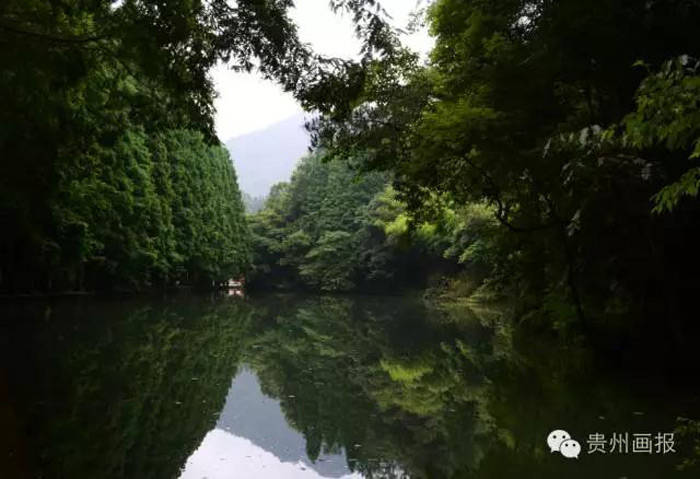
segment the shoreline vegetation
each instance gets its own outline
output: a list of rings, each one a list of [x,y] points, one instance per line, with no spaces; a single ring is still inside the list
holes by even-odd
[[[264,208],[249,219],[253,242],[252,283],[294,285],[317,291],[368,290],[419,284],[446,300],[505,299],[513,322],[560,338],[581,337],[630,362],[641,355],[646,365],[659,357],[689,373],[697,370],[700,359],[695,351],[700,325],[686,312],[696,310],[700,250],[692,246],[700,240],[698,188],[700,165],[700,51],[690,19],[700,19],[700,5],[683,2],[632,5],[621,2],[575,2],[535,3],[438,0],[428,8],[426,20],[436,41],[428,65],[401,48],[374,61],[364,73],[361,88],[345,103],[336,102],[312,124],[318,150],[301,162],[289,183],[274,187]]]
[[[698,2],[611,2],[606,0],[546,2],[435,0],[417,20],[427,23],[436,43],[427,63],[401,45],[399,35],[371,0],[333,2],[352,17],[363,49],[357,62],[324,58],[299,39],[286,5],[249,0],[171,3],[8,0],[0,9],[2,111],[0,120],[0,294],[66,290],[145,291],[186,283],[202,288],[244,275],[251,289],[276,288],[324,292],[421,290],[443,302],[507,302],[511,321],[563,338],[580,335],[627,356],[658,343],[657,356],[679,358],[688,371],[700,362],[695,350],[700,324],[686,313],[697,309],[700,226],[700,45],[697,41]],[[230,157],[213,132],[215,90],[209,72],[219,60],[274,80],[317,117],[309,123],[314,150],[300,162],[290,181],[274,186],[259,212],[247,216]]]
[[[203,0],[165,1],[3,0],[0,4],[0,317],[1,390],[29,420],[16,428],[19,453],[25,446],[30,465],[46,477],[172,477],[218,421],[238,365],[253,367],[266,396],[278,398],[286,424],[304,436],[306,455],[315,463],[323,450],[345,450],[350,469],[357,474],[440,478],[472,476],[557,477],[579,473],[588,477],[667,476],[682,462],[689,477],[700,467],[698,294],[700,290],[700,0],[432,0],[413,16],[408,30],[427,26],[435,42],[427,60],[402,45],[402,35],[375,0],[328,0],[332,10],[352,20],[360,48],[355,59],[327,58],[300,39],[291,0]],[[275,82],[313,116],[307,123],[312,145],[288,181],[274,185],[264,199],[242,193],[230,154],[216,135],[214,68],[221,64]],[[543,447],[551,425],[575,431],[619,433],[677,432],[679,454],[648,455],[606,454],[606,461],[564,462]],[[197,297],[179,291],[207,291],[225,283],[246,287]],[[269,290],[291,293],[262,297]]]

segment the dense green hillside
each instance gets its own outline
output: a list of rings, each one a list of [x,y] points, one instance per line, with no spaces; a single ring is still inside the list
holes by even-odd
[[[696,273],[700,179],[699,48],[696,36],[700,5],[693,1],[617,2],[608,0],[544,2],[435,0],[425,16],[436,42],[427,64],[405,49],[373,0],[334,0],[333,8],[350,13],[362,46],[357,61],[321,58],[300,40],[288,13],[293,3],[256,1],[118,2],[11,0],[0,7],[0,88],[3,103],[0,119],[0,290],[9,292],[107,288],[133,289],[185,281],[206,284],[244,272],[252,257],[252,282],[331,291],[448,284],[454,296],[507,297],[520,320],[536,319],[556,330],[662,335],[675,350],[686,350],[698,327],[683,311],[693,310],[700,282]],[[265,208],[252,219],[252,249],[234,172],[213,131],[213,87],[208,72],[219,60],[275,80],[318,117],[311,134],[317,152],[300,164],[290,182],[273,188]]]
[[[214,91],[210,70],[220,61],[240,70],[256,70],[264,77],[274,79],[308,105],[323,100],[332,85],[335,93],[347,90],[332,77],[343,70],[358,71],[359,63],[319,59],[297,36],[297,30],[289,16],[290,2],[229,1],[223,0],[181,2],[50,0],[7,0],[0,7],[0,226],[0,292],[13,293],[114,288],[131,290],[185,281],[206,284],[241,273],[248,263],[246,228],[236,179],[231,164],[214,133]],[[372,7],[364,2],[340,2],[335,6],[354,14],[366,51],[388,51],[390,44],[382,45],[390,31]]]
[[[206,75],[206,63],[215,61],[202,49],[181,50],[182,45],[204,41],[203,25],[178,23],[177,19],[195,15],[201,5],[174,5],[158,10],[140,2],[127,1],[114,8],[107,2],[9,1],[0,6],[0,62],[4,73],[0,77],[0,158],[0,292],[11,293],[118,288],[131,290],[186,281],[207,283],[239,273],[248,263],[246,227],[236,177],[227,154],[211,133],[211,103],[214,91]]]
[[[347,163],[351,172],[321,193],[308,193],[318,175],[306,173],[313,161],[301,166],[288,186],[279,186],[254,221],[255,260],[270,280],[320,289],[343,290],[359,287],[362,280],[376,277],[379,284],[397,286],[404,275],[397,258],[410,258],[411,270],[425,279],[443,259],[460,272],[478,271],[476,278],[446,279],[452,297],[465,298],[477,292],[486,297],[508,299],[516,318],[559,330],[586,331],[616,350],[643,337],[663,337],[671,351],[688,350],[688,338],[698,334],[697,323],[682,312],[694,309],[699,283],[695,265],[700,262],[697,248],[691,247],[700,239],[698,190],[700,130],[698,95],[700,52],[695,32],[700,6],[695,2],[545,2],[436,0],[428,9],[427,20],[436,42],[427,65],[411,52],[397,48],[392,53],[368,62],[358,77],[335,76],[340,84],[356,78],[362,85],[317,102],[323,114],[315,125],[314,140],[335,161]],[[383,188],[361,190],[360,185],[383,173],[393,192],[376,196]],[[340,167],[315,167],[338,173]],[[327,217],[328,205],[334,205],[335,213]]]
[[[264,208],[249,219],[253,245],[253,267],[250,280],[256,286],[330,291],[418,289],[429,284],[431,278],[463,271],[468,272],[476,287],[488,272],[494,272],[498,233],[496,222],[489,207],[477,204],[464,207],[442,201],[436,197],[431,200],[431,208],[436,213],[428,220],[414,217],[391,185],[391,175],[374,172],[361,174],[328,153],[320,152],[303,158],[289,183],[280,183],[273,188]]]
[[[349,111],[323,117],[317,134],[334,155],[368,170],[393,171],[396,186],[413,210],[420,210],[435,194],[461,205],[487,202],[507,235],[507,264],[510,271],[499,283],[523,305],[522,311],[545,310],[554,325],[571,324],[584,329],[600,327],[638,330],[649,327],[682,345],[696,322],[680,311],[693,310],[699,284],[695,266],[700,260],[697,248],[690,246],[700,241],[698,189],[700,131],[698,94],[700,49],[695,25],[700,15],[700,4],[686,1],[642,2],[578,1],[546,2],[438,0],[429,9],[427,18],[436,41],[428,66],[406,51],[375,62]]]

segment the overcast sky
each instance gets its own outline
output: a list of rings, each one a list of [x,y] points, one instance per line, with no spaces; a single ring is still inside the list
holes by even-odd
[[[214,103],[217,109],[216,126],[218,135],[222,141],[253,131],[261,129],[303,111],[291,95],[284,93],[280,87],[271,81],[265,81],[255,73],[234,73],[222,65],[211,71],[219,96]],[[329,56],[344,58],[357,57],[361,43],[354,37],[352,23],[350,17],[333,14],[328,6],[328,0],[297,0],[292,16],[299,28],[299,34],[302,41],[310,43],[316,52]],[[427,0],[379,0],[382,5],[392,18],[395,26],[405,29],[410,15],[417,5],[424,6]],[[429,51],[432,41],[426,31],[403,37],[405,45],[424,53]]]

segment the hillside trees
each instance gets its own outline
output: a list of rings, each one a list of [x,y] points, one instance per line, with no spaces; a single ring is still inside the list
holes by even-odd
[[[98,49],[59,44],[42,37],[34,41],[3,32],[5,39],[25,40],[25,44],[2,53],[9,67],[2,79],[2,91],[7,106],[2,113],[2,174],[0,178],[0,217],[4,233],[0,243],[0,291],[15,292],[105,288],[138,289],[154,285],[170,285],[177,280],[206,282],[236,275],[248,264],[245,224],[235,174],[226,151],[207,138],[198,119],[187,112],[188,102],[175,99],[166,86],[133,67],[126,67]],[[41,55],[46,49],[54,54],[49,60]],[[37,57],[19,58],[33,53]]]
[[[205,282],[238,273],[246,264],[244,228],[233,172],[213,132],[213,87],[208,71],[218,61],[225,61],[238,70],[258,69],[266,78],[273,78],[300,98],[323,98],[334,78],[330,73],[354,72],[356,85],[361,77],[359,65],[316,58],[297,38],[296,29],[287,14],[292,2],[241,1],[232,6],[224,0],[183,2],[53,0],[7,0],[0,7],[0,177],[0,292],[15,292],[78,289],[108,286],[132,289],[184,276]],[[364,42],[365,56],[392,48],[386,24],[363,2],[338,1],[333,2],[337,8],[353,12]],[[340,84],[331,85],[336,96],[342,89]]]
[[[689,245],[700,237],[696,222],[698,203],[687,198],[697,194],[697,112],[695,59],[700,56],[693,26],[700,16],[700,6],[696,2],[676,1],[645,2],[577,1],[547,2],[437,0],[429,10],[428,21],[437,41],[428,66],[421,65],[415,56],[406,52],[372,63],[352,110],[342,117],[326,115],[317,125],[316,142],[354,163],[357,151],[365,151],[364,170],[392,170],[396,186],[411,208],[419,210],[430,195],[446,195],[460,205],[486,201],[503,227],[510,231],[508,261],[510,282],[521,299],[522,311],[540,309],[556,323],[567,322],[590,328],[595,323],[658,324],[657,317],[670,326],[662,328],[682,342],[680,309],[692,306],[692,290],[699,287],[691,264],[700,259]]]
[[[277,184],[271,191],[264,209],[251,218],[250,225],[254,247],[254,277],[259,282],[307,287],[320,290],[341,291],[352,289],[365,281],[364,276],[369,274],[361,258],[371,250],[367,207],[374,196],[384,188],[387,178],[383,175],[375,173],[359,177],[344,164],[333,161],[321,152],[305,157],[297,167],[289,184]],[[373,271],[377,275],[390,274],[389,270]]]
[[[82,164],[64,171],[51,206],[55,237],[43,241],[50,249],[52,269],[44,274],[50,288],[56,282],[58,286],[80,288],[85,287],[138,289],[154,285],[167,285],[176,281],[200,283],[224,280],[241,272],[248,262],[247,228],[234,170],[224,147],[206,145],[201,133],[185,130],[171,130],[148,138],[142,130],[128,131],[109,148],[95,148]]]
[[[477,283],[489,276],[497,274],[501,243],[499,228],[492,216],[492,210],[486,205],[470,205],[466,207],[436,198],[431,199],[432,207],[437,213],[428,221],[413,214],[390,183],[391,175],[374,172],[360,174],[345,163],[337,160],[331,153],[320,151],[302,159],[289,182],[276,185],[272,190],[264,208],[249,219],[253,252],[251,282],[259,286],[328,291],[383,291],[401,288],[418,288],[426,286],[433,277],[466,269],[474,275]]]

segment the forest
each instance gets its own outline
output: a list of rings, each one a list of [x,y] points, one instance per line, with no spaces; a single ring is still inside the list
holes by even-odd
[[[212,139],[207,110],[211,107],[207,95],[212,95],[208,80],[191,67],[204,60],[181,52],[184,42],[197,42],[197,27],[183,22],[189,12],[181,11],[179,21],[152,5],[126,1],[118,10],[108,2],[22,0],[5,2],[0,7],[0,59],[3,71],[0,81],[3,108],[0,112],[0,221],[3,233],[0,242],[0,292],[11,293],[108,290],[134,291],[182,283],[206,285],[239,274],[247,263],[249,254],[243,208],[232,164],[225,149]],[[154,15],[167,15],[180,31],[154,21]],[[167,30],[177,37],[163,36]]]
[[[279,478],[268,464],[310,479],[326,466],[340,477],[439,479],[482,477],[700,477],[700,408],[697,304],[700,256],[700,0],[424,0],[401,29],[376,0],[329,0],[322,2],[351,23],[359,48],[352,59],[323,55],[304,39],[293,12],[306,0],[4,0],[0,2],[0,477],[225,478],[244,464],[257,479]],[[218,126],[214,73],[222,67],[272,83],[305,111],[311,146],[288,178],[265,193],[244,189]],[[587,447],[600,434],[613,444],[619,432],[656,439],[655,450],[598,454]],[[548,436],[562,427],[579,447],[580,458],[553,449]],[[426,54],[408,49],[404,36],[428,28],[434,44]],[[211,436],[251,448],[211,447]],[[263,143],[267,129],[247,134],[249,142]],[[291,142],[278,141],[270,150],[292,152]],[[257,436],[232,427],[242,417]],[[256,391],[237,388],[242,374]],[[265,188],[279,178],[260,174]]]
[[[431,4],[424,17],[436,42],[427,65],[409,51],[397,48],[368,63],[360,87],[345,103],[336,100],[312,125],[317,154],[302,161],[289,184],[275,186],[265,208],[251,219],[254,273],[282,286],[291,282],[316,290],[374,289],[373,283],[396,286],[410,284],[430,288],[430,294],[446,300],[506,301],[515,320],[561,331],[575,331],[600,338],[615,350],[646,336],[671,345],[665,352],[688,351],[698,325],[690,316],[697,289],[697,252],[691,245],[700,239],[697,223],[700,155],[699,50],[692,23],[700,17],[699,2],[677,1],[650,2],[596,1],[531,2],[507,1],[492,2],[440,0]]]
[[[363,47],[356,61],[322,57],[301,41],[289,14],[292,1],[176,2],[54,0],[9,0],[0,7],[1,110],[0,115],[0,223],[0,290],[5,293],[112,290],[133,291],[186,284],[207,286],[245,273],[252,286],[334,292],[428,289],[430,297],[508,302],[514,318],[565,330],[623,332],[647,329],[684,347],[698,325],[683,312],[692,309],[699,284],[696,274],[700,175],[700,45],[695,37],[700,3],[688,0],[637,2],[615,1],[436,0],[414,18],[428,27],[436,43],[426,63],[405,47],[375,0],[331,0],[332,9],[350,14]],[[214,89],[208,70],[221,60],[240,72],[254,70],[277,82],[315,116],[309,125],[315,148],[299,163],[291,181],[272,188],[265,204],[244,198],[254,214],[247,215],[231,161],[212,129]]]
[[[384,172],[368,172],[361,175],[327,152],[319,152],[302,158],[289,183],[281,183],[273,187],[263,209],[249,218],[253,259],[249,277],[253,287],[335,292],[359,291],[370,292],[425,288],[442,284],[446,278],[463,280],[462,288],[471,286],[474,290],[497,266],[491,260],[496,253],[492,240],[498,229],[493,210],[485,202],[462,205],[432,199],[433,217],[418,222],[392,185],[392,176]]]

